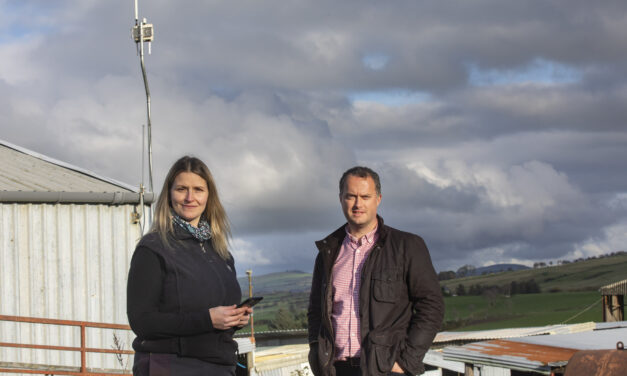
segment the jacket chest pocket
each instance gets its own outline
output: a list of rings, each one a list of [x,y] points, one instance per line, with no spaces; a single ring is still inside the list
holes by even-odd
[[[374,271],[372,275],[373,293],[375,300],[382,302],[386,302],[393,303],[397,301],[401,293],[401,271],[398,269],[381,269],[383,270]]]

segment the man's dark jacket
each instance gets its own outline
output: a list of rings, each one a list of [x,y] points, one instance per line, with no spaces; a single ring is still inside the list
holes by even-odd
[[[422,238],[416,235],[385,226],[381,217],[377,217],[379,237],[363,266],[359,296],[361,343],[361,368],[363,376],[374,375],[386,375],[396,362],[410,375],[420,374],[425,370],[422,361],[442,323],[444,311],[444,304],[437,276],[432,265],[428,250]],[[332,269],[346,234],[344,225],[326,238],[316,242],[319,252],[315,263],[308,312],[308,325],[310,349],[309,360],[314,375],[336,375],[333,365],[335,354],[332,321]]]

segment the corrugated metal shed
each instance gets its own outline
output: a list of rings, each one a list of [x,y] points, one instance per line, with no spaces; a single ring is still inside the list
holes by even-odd
[[[141,233],[140,225],[132,220],[132,215],[138,211],[139,195],[129,186],[1,141],[0,142],[0,270],[0,314],[6,315],[126,324],[126,282],[130,258]],[[13,342],[67,346],[76,346],[80,344],[79,330],[72,328],[37,324],[0,322],[0,342]],[[77,353],[54,351],[1,348],[0,361],[64,365],[76,365],[79,360]],[[113,347],[113,330],[87,329],[87,347],[109,348]],[[89,367],[120,368],[112,355],[89,354],[88,360]],[[127,350],[134,336],[131,332],[116,332]],[[54,200],[29,200],[29,198],[62,197]],[[117,200],[121,194],[127,199]]]
[[[627,279],[620,281],[601,287],[599,291],[600,291],[601,295],[627,295]]]
[[[469,344],[462,346],[451,346],[443,349],[443,358],[447,360],[497,367],[546,374],[550,374],[552,368],[564,366],[575,352],[582,350],[591,350],[614,349],[617,341],[622,340],[627,337],[627,327],[568,334],[539,336],[505,340],[494,340]]]

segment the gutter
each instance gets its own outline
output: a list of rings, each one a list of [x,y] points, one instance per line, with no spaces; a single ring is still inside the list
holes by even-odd
[[[0,191],[0,203],[50,203],[67,204],[71,203],[80,204],[109,204],[113,205],[128,204],[140,204],[140,193],[132,192],[62,192],[40,191]],[[152,204],[154,200],[154,192],[148,192],[143,195],[143,202],[146,206]]]

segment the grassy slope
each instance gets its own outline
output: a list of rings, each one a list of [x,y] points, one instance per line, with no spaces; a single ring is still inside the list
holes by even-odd
[[[446,286],[453,291],[458,284],[462,284],[468,289],[473,284],[486,285],[503,285],[508,284],[512,281],[521,281],[533,279],[539,284],[542,291],[548,292],[552,289],[558,289],[562,291],[570,291],[597,290],[602,286],[627,278],[627,253],[615,256],[577,262],[564,265],[502,273],[449,280],[440,282],[442,286]]]
[[[290,272],[280,272],[257,276],[253,275],[252,282],[254,295],[262,295],[274,292],[309,292],[311,284],[312,274],[308,273],[296,271]],[[248,277],[238,278],[244,296],[248,296]]]
[[[451,330],[474,330],[544,325],[561,323],[600,300],[598,287],[627,278],[627,254],[551,267],[456,279],[440,283],[454,290],[457,285],[461,283],[468,289],[473,284],[492,285],[504,285],[514,281],[534,279],[545,293],[539,294],[515,295],[511,298],[501,297],[469,296],[445,298],[446,308],[445,321],[452,322],[457,321],[460,326],[451,326]],[[292,309],[299,311],[306,309],[311,278],[311,274],[299,272],[285,272],[253,277],[255,295],[264,295],[264,301],[255,308],[255,320],[268,320],[273,318],[279,308]],[[601,306],[597,305],[569,322],[601,321]],[[240,282],[247,296],[247,280]],[[562,291],[555,293],[546,293],[553,288]],[[256,330],[265,330],[265,326],[256,325]]]

